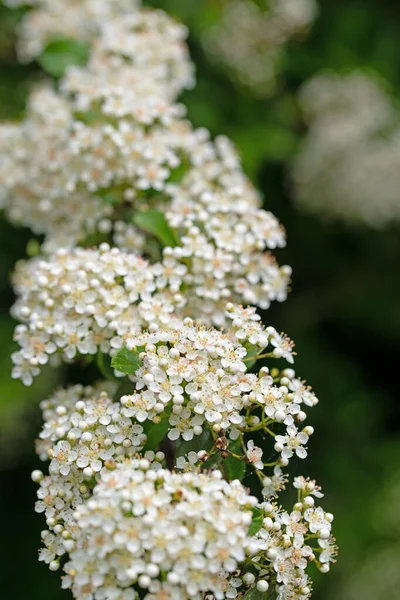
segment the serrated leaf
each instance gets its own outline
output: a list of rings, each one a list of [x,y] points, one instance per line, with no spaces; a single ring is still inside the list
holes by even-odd
[[[111,364],[112,367],[120,372],[130,375],[134,375],[137,370],[142,364],[139,358],[139,350],[133,350],[131,351],[126,348],[122,348],[112,359]]]
[[[263,513],[259,508],[255,507],[254,509],[253,507],[253,518],[251,524],[249,528],[249,535],[253,536],[254,535],[261,529],[264,517]]]
[[[178,245],[178,241],[174,232],[170,228],[164,216],[160,211],[154,210],[150,210],[146,211],[140,211],[135,213],[133,217],[133,223],[145,231],[155,236],[165,246],[174,247]]]
[[[39,57],[38,61],[41,67],[50,75],[57,78],[63,76],[67,68],[72,65],[83,65],[87,63],[89,52],[89,43],[68,38],[63,38],[49,42],[45,49]]]
[[[223,467],[226,475],[229,480],[233,480],[237,479],[242,480],[246,472],[246,463],[242,460],[236,458],[230,455],[223,461]],[[242,452],[241,446],[239,440],[230,443],[229,446],[230,451],[240,455]]]
[[[242,596],[242,600],[267,600],[269,595],[268,592],[261,592],[256,589],[257,588],[252,588],[246,592],[244,596]]]

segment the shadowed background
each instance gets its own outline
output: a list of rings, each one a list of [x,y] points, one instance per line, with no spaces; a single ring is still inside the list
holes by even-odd
[[[264,321],[285,332],[296,341],[296,371],[312,385],[321,401],[308,417],[316,431],[309,444],[309,455],[305,462],[293,460],[292,473],[314,476],[325,490],[324,508],[336,514],[334,529],[340,548],[339,562],[327,577],[316,577],[314,600],[397,600],[400,584],[400,414],[395,356],[400,332],[399,229],[394,226],[378,231],[367,227],[331,222],[303,213],[293,201],[287,172],[306,130],[296,99],[299,87],[319,70],[327,68],[343,71],[364,67],[375,71],[387,80],[396,99],[400,99],[400,7],[389,0],[320,0],[320,14],[308,36],[287,46],[276,91],[268,99],[255,96],[249,88],[234,81],[223,67],[209,60],[200,42],[201,31],[216,17],[212,0],[155,0],[147,4],[164,8],[191,26],[190,46],[197,70],[198,86],[183,97],[195,126],[207,126],[213,134],[223,133],[233,138],[240,150],[246,170],[263,194],[266,209],[271,210],[287,228],[288,248],[277,253],[278,262],[293,266],[292,291],[286,303],[273,305],[264,315]],[[35,486],[30,480],[30,471],[37,466],[32,444],[40,426],[39,403],[66,374],[45,371],[31,389],[10,379],[13,322],[8,312],[14,298],[8,280],[15,261],[24,256],[32,235],[28,230],[14,228],[0,220],[0,502],[2,522],[1,590],[15,600],[56,600],[70,597],[70,593],[59,590],[59,576],[36,561],[43,519],[34,513]],[[21,118],[29,86],[41,75],[38,65],[17,65],[14,32],[20,14],[0,7],[0,120]]]

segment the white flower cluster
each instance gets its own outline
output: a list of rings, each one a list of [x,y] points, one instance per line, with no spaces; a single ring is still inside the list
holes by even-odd
[[[191,319],[187,318],[178,330],[164,330],[151,333],[143,333],[127,340],[127,349],[139,353],[141,365],[134,374],[136,392],[122,396],[123,414],[140,422],[168,419],[170,427],[168,434],[170,440],[182,439],[188,442],[210,427],[216,434],[228,432],[231,439],[237,439],[242,432],[258,430],[268,431],[272,423],[283,424],[285,428],[284,435],[273,434],[275,451],[280,454],[279,465],[286,466],[294,453],[300,458],[305,458],[307,454],[305,446],[314,429],[309,426],[299,430],[297,426],[307,418],[302,405],[313,407],[318,401],[313,393],[296,376],[291,368],[272,376],[266,367],[262,368],[259,375],[247,372],[246,359],[248,352],[246,348],[246,311],[242,310],[242,319],[235,317],[233,324],[237,335],[194,325]],[[262,349],[270,345],[270,357],[288,356],[292,360],[291,350],[286,339],[281,336],[271,327],[265,328],[256,321],[252,321],[250,335],[255,338],[255,323],[258,327],[256,351],[261,354]],[[258,469],[263,471],[262,451],[250,440],[246,459]]]
[[[13,8],[20,6],[30,6],[31,10],[23,17],[19,30],[18,54],[21,61],[28,62],[40,55],[48,43],[54,39],[73,38],[90,41],[98,32],[100,27],[110,19],[120,14],[129,14],[139,4],[140,0],[87,0],[4,0],[5,4]]]
[[[203,35],[203,43],[211,59],[216,60],[227,66],[240,81],[251,88],[258,96],[269,96],[274,90],[285,45],[294,38],[304,35],[315,19],[318,13],[318,6],[315,0],[269,0],[259,3],[246,0],[233,0],[228,2],[223,2],[223,10],[221,18]]]
[[[173,292],[161,281],[160,269],[135,254],[125,253],[104,243],[97,249],[77,248],[71,251],[60,249],[47,260],[37,258],[21,262],[17,267],[13,281],[18,298],[12,309],[13,316],[24,323],[16,327],[14,337],[21,349],[12,355],[14,364],[13,377],[22,379],[25,385],[31,385],[33,376],[39,373],[41,366],[49,362],[51,356],[56,359],[60,356],[67,361],[74,359],[77,355],[94,355],[99,352],[108,354],[113,350],[120,348],[127,334],[143,328],[178,327],[181,321],[175,313],[185,302],[179,291]]]
[[[305,571],[309,562],[315,561],[318,565],[321,572],[326,574],[330,569],[330,562],[334,562],[337,551],[334,539],[331,535],[331,525],[334,517],[331,513],[327,513],[320,507],[316,507],[314,496],[318,498],[323,496],[315,482],[298,476],[294,481],[294,485],[298,490],[300,497],[290,513],[285,511],[277,504],[266,501],[260,505],[260,513],[262,520],[262,524],[252,543],[255,556],[251,559],[257,566],[257,589],[263,592],[268,590],[269,586],[268,581],[273,573],[276,584],[275,588],[277,600],[308,599],[311,594],[311,582]],[[318,546],[312,546],[316,538]]]
[[[194,130],[184,116],[184,107],[173,102],[180,90],[193,84],[192,72],[184,41],[186,31],[160,11],[139,10],[126,17],[113,19],[104,26],[94,43],[87,67],[70,67],[56,91],[43,85],[32,94],[25,119],[19,126],[7,124],[0,129],[1,152],[0,173],[3,182],[0,203],[11,221],[30,227],[35,233],[45,235],[44,250],[50,252],[101,238],[131,251],[151,253],[149,233],[131,222],[143,211],[156,210],[164,215],[178,246],[164,251],[164,267],[180,277],[187,292],[187,304],[193,312],[201,303],[200,317],[219,325],[224,325],[224,305],[228,299],[267,308],[272,300],[285,301],[291,271],[288,266],[279,267],[270,251],[285,245],[285,233],[273,215],[262,209],[259,196],[245,175],[236,152],[229,140],[221,136],[213,142],[205,129]],[[160,257],[160,248],[154,248],[156,256]]]
[[[148,125],[157,120],[165,122],[172,117],[179,107],[169,105],[183,89],[192,87],[194,83],[193,67],[186,48],[187,29],[169,18],[164,12],[152,10],[138,10],[103,23],[100,33],[94,43],[88,64],[84,67],[71,66],[68,70],[61,86],[64,93],[73,95],[75,109],[82,111],[95,108],[107,117],[126,118],[135,118],[138,122]]]
[[[185,284],[190,284],[195,292],[193,302],[196,307],[201,302],[203,313],[216,324],[224,325],[223,313],[227,298],[239,303],[254,304],[266,309],[272,300],[285,301],[291,270],[288,266],[279,267],[269,250],[285,246],[285,234],[282,227],[271,213],[261,209],[258,194],[244,174],[238,157],[230,141],[224,137],[218,137],[213,144],[208,139],[206,132],[197,132],[198,142],[191,157],[192,166],[179,183],[169,185],[167,191],[172,199],[165,215],[171,228],[178,231],[182,246],[167,250],[168,256],[176,260],[190,261],[189,271],[185,279]]]
[[[57,392],[49,399],[41,403],[45,422],[37,444],[37,452],[42,460],[50,459],[49,474],[45,477],[41,471],[34,471],[32,478],[40,484],[35,510],[39,513],[44,513],[49,530],[43,535],[44,547],[39,558],[50,564],[58,557],[71,550],[76,532],[75,509],[88,498],[105,465],[110,467],[135,455],[141,450],[146,441],[146,436],[141,425],[133,422],[122,414],[120,403],[113,402],[109,394],[115,394],[116,386],[107,382],[102,382],[93,387],[85,387],[78,385]],[[151,452],[151,459],[156,458]]]
[[[400,183],[400,133],[399,118],[392,99],[380,79],[361,72],[352,72],[347,75],[329,74],[318,75],[305,84],[300,94],[300,100],[309,128],[308,135],[294,163],[292,174],[294,197],[302,208],[327,218],[333,218],[351,222],[360,222],[372,227],[382,228],[392,221],[398,221],[400,217],[400,204],[398,198],[398,191]]]
[[[82,185],[72,196],[68,188],[70,177],[68,165],[71,161],[68,151],[73,118],[66,100],[56,93],[48,86],[39,86],[30,97],[26,120],[19,124],[7,124],[0,127],[1,152],[0,161],[0,173],[2,184],[0,195],[0,205],[5,211],[7,216],[12,222],[29,227],[37,234],[50,234],[54,241],[47,244],[50,248],[76,243],[81,239],[97,230],[98,225],[109,230],[108,218],[112,211],[112,207],[89,193]],[[82,166],[76,166],[81,171]]]
[[[32,93],[24,122],[0,127],[0,203],[10,220],[44,236],[43,255],[19,263],[13,278],[17,299],[11,312],[21,322],[16,328],[13,376],[29,386],[43,365],[97,357],[97,367],[107,380],[90,387],[76,385],[56,392],[41,404],[44,422],[37,445],[38,458],[50,461],[47,475],[35,470],[31,476],[39,485],[36,509],[47,518],[40,558],[53,570],[64,567],[63,585],[79,600],[223,600],[275,589],[278,600],[307,600],[311,588],[305,570],[311,560],[325,573],[336,551],[330,532],[333,516],[314,506],[313,496],[322,496],[313,482],[300,477],[295,480],[299,500],[290,514],[276,503],[289,478],[282,471],[293,455],[304,459],[312,426],[303,427],[307,409],[319,401],[292,368],[249,370],[260,357],[294,362],[293,343],[271,327],[264,327],[253,305],[267,308],[272,300],[285,300],[291,268],[278,266],[270,252],[285,245],[285,232],[272,214],[262,209],[259,196],[246,177],[231,142],[222,136],[212,141],[206,129],[194,130],[177,100],[179,93],[193,84],[193,72],[185,44],[186,30],[160,11],[141,9],[135,0],[74,1],[27,0],[33,7],[21,21],[20,55],[25,61],[39,56],[51,40],[70,38],[89,45],[87,66],[70,66],[56,86],[42,85]],[[273,3],[277,31],[289,33],[307,25],[302,1]],[[253,497],[240,481],[248,474],[260,486],[262,502]],[[20,0],[8,0],[10,7],[21,4]]]
[[[209,475],[192,473],[178,474],[165,470],[134,470],[131,464],[125,462],[114,470],[104,473],[91,499],[77,510],[77,522],[79,534],[75,549],[70,554],[70,560],[65,566],[64,587],[71,587],[76,597],[80,598],[89,593],[96,598],[134,599],[138,597],[131,586],[136,584],[145,591],[143,598],[150,600],[165,598],[202,600],[208,591],[218,598],[224,598],[227,579],[244,559],[249,526],[252,518],[251,510],[258,500],[249,495],[238,480],[230,483],[223,480],[220,472],[216,471]]]

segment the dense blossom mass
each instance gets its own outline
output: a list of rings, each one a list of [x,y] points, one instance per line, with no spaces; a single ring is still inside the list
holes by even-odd
[[[103,0],[99,2],[95,0],[72,0],[68,2],[49,0],[4,0],[5,4],[13,8],[21,6],[28,6],[32,8],[23,18],[18,31],[19,35],[18,47],[19,57],[21,61],[27,62],[40,55],[50,40],[61,38],[76,38],[80,40],[90,41],[94,36],[98,35],[99,30],[107,21],[123,14],[129,14],[133,7],[139,5],[139,1],[133,0]]]
[[[226,137],[212,138],[206,129],[193,129],[177,96],[193,84],[193,70],[185,44],[186,30],[161,11],[140,8],[140,1],[120,0],[69,2],[63,0],[7,1],[10,6],[29,4],[18,31],[21,60],[40,59],[54,42],[69,39],[88,47],[88,63],[70,64],[56,83],[42,83],[32,91],[23,122],[3,124],[0,129],[0,203],[9,219],[44,237],[35,255],[18,263],[12,280],[17,298],[11,312],[18,321],[14,337],[19,347],[13,355],[13,376],[29,386],[45,364],[55,366],[75,361],[100,380],[90,386],[70,385],[41,402],[44,424],[35,447],[40,460],[49,461],[46,473],[36,469],[31,476],[38,485],[36,512],[43,513],[46,521],[39,558],[53,570],[63,569],[62,585],[80,600],[216,600],[265,597],[266,592],[275,600],[307,600],[313,588],[306,569],[313,562],[321,572],[328,572],[337,550],[330,530],[334,516],[315,503],[323,495],[314,481],[300,476],[293,480],[298,500],[288,512],[278,501],[290,478],[285,469],[292,458],[305,459],[313,427],[304,424],[308,410],[319,402],[310,388],[295,374],[293,342],[274,328],[263,325],[255,307],[268,308],[271,301],[285,301],[291,268],[278,265],[271,252],[285,245],[285,232],[274,216],[263,208],[259,195],[245,175],[234,147]],[[275,8],[294,9],[291,2],[273,4]],[[268,366],[254,367],[258,359],[267,359]],[[305,25],[301,11],[291,15]]]
[[[12,376],[22,379],[27,386],[32,382],[32,376],[37,375],[41,366],[46,364],[52,357],[71,361],[78,355],[95,355],[99,352],[108,354],[121,347],[125,336],[131,332],[145,328],[155,329],[173,326],[178,327],[181,322],[176,312],[185,302],[178,288],[171,291],[160,267],[151,265],[138,255],[121,251],[103,244],[97,249],[77,248],[70,252],[60,248],[48,261],[38,257],[19,264],[14,275],[14,285],[19,296],[12,310],[12,314],[24,323],[17,326],[14,337],[21,349],[12,356],[15,366]]]
[[[307,210],[328,217],[353,222],[362,222],[370,226],[379,228],[400,218],[398,195],[400,180],[400,155],[398,115],[390,95],[382,81],[362,72],[354,72],[344,76],[332,73],[318,75],[305,84],[300,94],[300,100],[309,128],[308,135],[295,161],[292,175],[294,194],[299,204]]]
[[[223,3],[223,17],[204,33],[204,45],[211,59],[221,62],[244,84],[250,87],[257,95],[268,96],[274,91],[280,63],[284,54],[286,44],[292,39],[304,34],[316,18],[318,11],[316,0],[263,0],[259,2],[244,0],[234,0]]]

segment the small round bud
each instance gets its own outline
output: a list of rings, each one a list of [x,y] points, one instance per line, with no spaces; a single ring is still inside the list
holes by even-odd
[[[269,586],[268,582],[265,580],[259,580],[256,585],[258,591],[261,592],[265,592],[268,590]]]
[[[160,571],[159,566],[153,563],[150,563],[146,568],[147,573],[150,577],[154,578],[158,576]]]
[[[330,531],[328,529],[324,528],[322,528],[319,533],[319,538],[322,539],[329,539],[330,535]]]
[[[179,583],[179,577],[176,573],[172,572],[169,572],[167,576],[167,580],[173,585],[175,585]]]
[[[44,477],[44,475],[42,471],[38,470],[34,470],[31,475],[31,479],[36,483],[39,483]]]
[[[56,571],[58,570],[60,566],[58,562],[54,560],[55,561],[51,561],[49,565],[49,569],[52,571]]]
[[[303,505],[308,508],[314,506],[315,502],[314,498],[310,496],[306,496],[303,501]]]
[[[93,471],[91,467],[87,467],[83,469],[83,474],[86,479],[91,479],[93,476]]]
[[[330,568],[328,563],[325,563],[321,565],[319,571],[320,569],[320,572],[325,574],[329,572]]]
[[[252,585],[255,581],[255,577],[253,573],[246,573],[243,577],[243,582],[246,583],[244,584],[249,586]]]

